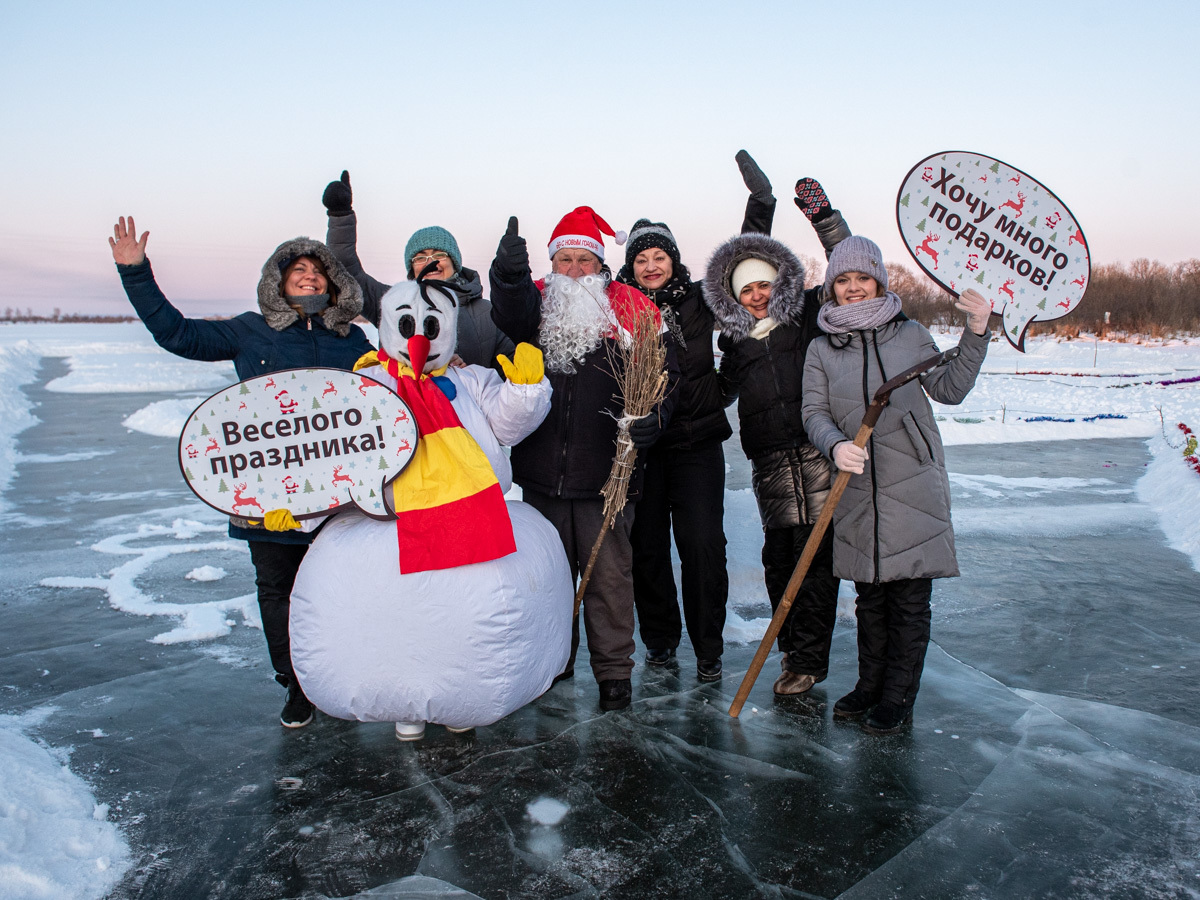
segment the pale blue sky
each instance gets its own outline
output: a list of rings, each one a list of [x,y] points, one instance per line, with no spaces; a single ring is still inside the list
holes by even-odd
[[[149,253],[165,293],[191,314],[251,309],[261,264],[279,242],[298,234],[324,237],[323,186],[347,167],[352,174],[364,265],[383,281],[403,278],[402,247],[413,229],[439,223],[457,234],[467,264],[485,270],[510,214],[519,216],[537,270],[549,267],[539,254],[559,216],[577,205],[590,204],[616,227],[628,229],[639,215],[668,222],[696,275],[714,246],[737,229],[746,195],[732,156],[745,146],[773,179],[780,202],[775,233],[802,254],[817,255],[817,241],[790,199],[796,177],[819,178],[854,230],[880,242],[888,258],[908,262],[894,222],[895,191],[914,162],[941,149],[972,150],[999,158],[1037,177],[1068,204],[1088,236],[1094,264],[1146,257],[1172,262],[1200,255],[1196,228],[1200,13],[1194,3],[773,3],[441,4],[373,3],[49,3],[7,4],[0,70],[0,166],[8,215],[0,228],[0,305],[99,313],[127,310],[105,239],[118,215],[132,212],[150,235]]]

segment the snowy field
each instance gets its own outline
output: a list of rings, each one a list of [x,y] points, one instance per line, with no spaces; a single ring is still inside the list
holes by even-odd
[[[946,445],[997,445],[1024,442],[1078,442],[1082,453],[1089,439],[1140,438],[1149,448],[1149,461],[1136,486],[1137,499],[1151,509],[1170,547],[1187,555],[1200,572],[1200,465],[1185,460],[1186,436],[1179,423],[1200,434],[1200,341],[1140,344],[1038,339],[1021,355],[1002,342],[993,342],[976,388],[961,407],[935,407]],[[171,395],[131,411],[121,424],[130,431],[172,439],[192,409],[210,393],[236,380],[231,364],[196,363],[178,359],[157,348],[139,323],[104,325],[23,325],[0,327],[0,372],[9,388],[0,397],[0,515],[11,514],[13,498],[50,463],[93,461],[112,451],[93,443],[55,455],[19,455],[17,437],[40,420],[20,387],[34,382],[43,359],[65,360],[68,372],[47,385],[51,392],[80,395],[157,392]],[[0,897],[102,898],[118,883],[131,864],[131,851],[113,809],[97,801],[88,782],[71,768],[71,747],[49,747],[30,734],[56,712],[51,705],[0,719]],[[220,642],[236,630],[260,628],[253,593],[220,589],[233,569],[247,567],[245,545],[227,539],[221,517],[197,502],[172,508],[155,520],[115,522],[90,549],[108,558],[103,575],[85,576],[45,572],[39,583],[46,588],[99,590],[113,609],[162,623],[149,641],[163,646],[189,642],[211,648],[211,655],[236,667],[244,662]],[[726,640],[748,644],[762,636],[761,529],[740,456],[732,443],[726,447],[731,473],[727,501],[731,594]],[[1042,472],[1025,477],[951,471],[954,489],[983,496],[1045,498],[1048,518],[1068,515],[1055,505],[1080,489],[1101,495],[1111,487],[1104,475]],[[167,601],[144,588],[143,575],[179,557],[181,580],[209,593],[203,602]],[[544,799],[530,805],[526,815],[540,828],[551,829],[568,811],[558,800]],[[1010,527],[977,510],[965,510],[955,520],[960,535]],[[1074,518],[1062,534],[1087,533],[1086,518]],[[851,615],[852,599],[843,586],[842,616]],[[1112,514],[1098,503],[1086,515]],[[952,346],[957,337],[943,334],[942,347]],[[107,490],[120,493],[126,486],[112,483]],[[104,740],[96,728],[87,739]]]

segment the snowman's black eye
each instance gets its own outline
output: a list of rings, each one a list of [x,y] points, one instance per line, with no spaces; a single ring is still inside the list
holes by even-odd
[[[431,341],[435,340],[440,332],[440,321],[435,317],[429,316],[425,318],[423,325],[423,333],[425,337]]]
[[[416,325],[415,318],[411,315],[404,315],[399,319],[398,326],[399,332],[402,337],[406,339],[413,337],[416,332]]]

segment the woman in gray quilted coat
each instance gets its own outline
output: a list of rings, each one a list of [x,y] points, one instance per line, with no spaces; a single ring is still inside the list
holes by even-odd
[[[865,718],[865,730],[875,734],[894,734],[910,722],[930,634],[932,578],[958,576],[950,511],[949,484],[940,436],[927,395],[942,404],[959,404],[973,387],[988,346],[991,304],[972,289],[964,292],[954,304],[968,315],[957,359],[894,391],[865,449],[852,444],[875,390],[887,380],[940,351],[926,328],[902,314],[900,297],[887,290],[887,275],[878,246],[863,237],[850,237],[837,246],[830,259],[825,279],[826,301],[817,317],[824,335],[810,344],[804,367],[802,417],[809,440],[841,470],[854,473],[834,515],[834,574],[856,582],[859,676],[855,689],[834,705],[836,718]]]

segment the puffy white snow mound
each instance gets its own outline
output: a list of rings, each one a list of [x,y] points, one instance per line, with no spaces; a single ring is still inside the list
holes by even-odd
[[[42,745],[22,733],[54,710],[40,709],[21,717],[0,716],[0,766],[5,774],[0,779],[0,897],[75,900],[104,897],[115,886],[130,864],[128,844],[115,825],[107,820],[108,805],[97,803],[88,785]]]
[[[1153,458],[1136,486],[1139,499],[1154,508],[1171,547],[1189,556],[1195,569],[1200,572],[1200,474],[1185,460],[1180,446],[1171,446],[1161,434],[1147,442]],[[1189,425],[1195,431],[1200,432],[1200,420]],[[1184,435],[1180,432],[1177,444],[1184,444]]]
[[[7,489],[14,475],[17,460],[16,437],[19,433],[39,421],[32,415],[30,402],[20,387],[34,381],[40,362],[40,356],[28,340],[23,340],[11,346],[0,346],[0,375],[7,389],[0,393],[0,496]],[[7,506],[0,499],[0,512]]]
[[[202,397],[164,400],[152,403],[138,410],[123,420],[122,425],[129,429],[154,436],[177,438],[191,413],[201,404]]]

